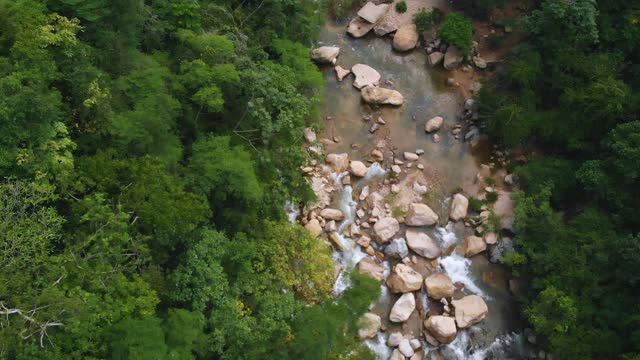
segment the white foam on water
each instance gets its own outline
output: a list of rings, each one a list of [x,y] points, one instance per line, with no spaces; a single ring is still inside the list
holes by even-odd
[[[291,201],[287,200],[284,205],[284,209],[287,215],[289,222],[293,224],[297,222],[296,221],[301,212],[300,213],[300,208],[294,205]]]
[[[516,360],[525,358],[526,351],[527,347],[526,342],[521,335],[514,333],[502,335],[498,336],[492,343],[485,347],[474,346],[471,340],[470,331],[474,331],[474,327],[468,330],[459,331],[455,340],[450,344],[441,347],[439,352],[445,360],[483,360],[487,359]]]
[[[475,280],[471,272],[471,260],[454,253],[448,256],[440,259],[440,263],[454,283],[459,282],[465,285],[465,288],[477,295],[484,297],[485,299],[489,299],[480,288],[476,285]]]
[[[379,177],[383,177],[386,175],[387,171],[384,169],[382,167],[378,162],[375,162],[368,168],[367,173],[358,183],[360,185],[365,185],[369,183],[374,179]]]
[[[376,355],[378,359],[383,360],[387,360],[391,354],[391,350],[386,344],[386,340],[383,332],[378,332],[375,338],[369,339],[364,342],[367,347]]]
[[[457,237],[454,230],[454,223],[449,221],[445,227],[439,226],[435,228],[435,233],[436,237],[440,242],[442,248],[447,248],[458,241]]]

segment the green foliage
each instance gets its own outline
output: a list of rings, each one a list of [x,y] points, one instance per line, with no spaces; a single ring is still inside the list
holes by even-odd
[[[111,341],[111,358],[120,360],[129,359],[159,359],[165,357],[167,350],[161,325],[161,320],[154,317],[139,319],[127,319],[115,325],[112,330]]]
[[[597,17],[598,13],[596,0],[580,0],[569,2],[558,0],[544,0],[540,8],[533,11],[526,21],[527,30],[545,47],[549,47],[557,49],[567,45],[574,46],[586,45],[597,43],[599,39],[597,25]]]
[[[449,44],[457,47],[463,54],[468,55],[470,51],[471,44],[473,40],[473,26],[470,20],[466,19],[462,13],[456,12],[450,12],[446,17],[440,29],[440,37]]]
[[[418,32],[422,33],[429,30],[435,25],[439,24],[442,20],[444,16],[441,10],[437,8],[434,8],[429,11],[423,8],[418,12],[414,16],[413,20],[416,25]]]
[[[567,296],[561,291],[553,287],[548,287],[540,293],[539,298],[525,310],[525,314],[537,333],[547,336],[553,335],[556,336],[566,333],[571,327],[575,325],[577,318],[577,311],[575,302],[571,297]]]
[[[469,206],[472,211],[476,212],[480,212],[482,207],[483,206],[487,204],[486,200],[483,200],[472,197],[470,197],[469,200]]]
[[[407,10],[407,5],[405,1],[400,1],[395,4],[395,9],[397,13],[405,13]]]

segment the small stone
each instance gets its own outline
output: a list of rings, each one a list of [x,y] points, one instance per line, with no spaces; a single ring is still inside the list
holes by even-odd
[[[415,153],[420,156],[424,154],[426,152],[422,149],[416,149]]]
[[[373,160],[379,161],[383,161],[384,157],[383,154],[380,150],[376,149],[375,149],[371,151],[371,156],[375,159]]]
[[[401,166],[395,165],[392,166],[392,171],[396,174],[400,174],[402,171],[400,167]]]
[[[387,341],[387,345],[391,347],[397,347],[403,339],[404,338],[401,332],[394,332],[390,334],[388,339]]]
[[[423,168],[425,168],[423,164],[418,164],[417,167],[418,169],[423,170],[425,169]]]
[[[409,152],[404,152],[403,155],[405,160],[410,161],[416,161],[420,158],[419,157],[417,154]]]
[[[346,175],[342,177],[341,182],[344,185],[350,185],[351,183],[351,177],[348,175]]]
[[[428,133],[436,132],[437,131],[442,127],[444,120],[441,116],[436,116],[427,121],[425,125],[425,131]]]
[[[415,350],[421,349],[422,345],[418,339],[411,339],[410,342],[411,347]]]
[[[335,66],[334,69],[336,73],[337,80],[340,82],[344,80],[344,78],[350,74],[351,74],[351,70],[342,68],[341,66]]]
[[[375,123],[370,127],[369,132],[373,134],[374,133],[379,130],[379,124]]]
[[[381,117],[380,116],[377,120],[377,123],[383,125],[387,124],[386,123],[385,120]]]
[[[409,340],[407,339],[402,339],[398,347],[398,349],[404,356],[409,357],[413,356],[415,352],[413,348],[412,348]]]
[[[439,134],[433,134],[432,137],[432,141],[435,143],[439,143],[441,140],[441,138]]]

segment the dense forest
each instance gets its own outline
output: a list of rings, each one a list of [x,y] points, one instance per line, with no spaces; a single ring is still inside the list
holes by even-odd
[[[515,21],[524,38],[481,93],[481,116],[489,135],[507,148],[525,150],[526,163],[515,161],[510,165],[517,175],[523,190],[518,196],[515,242],[518,252],[510,255],[507,262],[530,284],[523,305],[523,314],[558,359],[640,359],[640,308],[638,303],[640,270],[640,218],[637,213],[640,201],[640,1],[547,0],[529,6],[526,16]],[[482,17],[482,7],[478,6],[474,15]]]
[[[299,143],[305,123],[316,121],[323,79],[307,53],[324,13],[320,2],[281,0],[264,1],[116,0],[1,0],[0,5],[0,309],[0,359],[182,359],[335,358],[347,352],[359,357],[354,322],[377,296],[379,284],[354,276],[354,286],[335,302],[329,298],[335,270],[326,245],[286,220],[284,201],[304,202],[313,196],[297,169],[305,158]]]
[[[359,2],[351,0],[0,0],[0,359],[319,359],[372,358],[370,351],[356,340],[357,320],[379,296],[379,283],[352,272],[352,287],[337,299],[330,296],[336,269],[328,246],[285,217],[284,204],[309,202],[314,196],[298,169],[309,157],[300,145],[304,127],[317,125],[324,78],[308,56],[327,12],[337,13]],[[522,40],[484,85],[479,98],[481,120],[488,135],[505,149],[525,154],[509,164],[523,190],[517,196],[515,251],[504,260],[527,284],[521,313],[556,359],[640,359],[640,217],[636,214],[640,205],[640,0],[545,0],[523,4],[528,14],[512,21]],[[493,8],[505,5],[502,0],[454,1],[454,6],[470,18],[486,19]]]

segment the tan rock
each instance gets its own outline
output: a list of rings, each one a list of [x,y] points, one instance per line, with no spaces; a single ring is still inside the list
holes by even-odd
[[[454,319],[450,317],[442,316],[430,316],[424,323],[425,328],[428,332],[431,335],[439,342],[445,344],[451,343],[455,338],[457,334],[456,324]]]
[[[472,257],[486,250],[487,246],[483,238],[476,236],[467,236],[462,242],[460,246],[460,250],[465,257]]]
[[[358,16],[370,23],[374,24],[378,22],[387,12],[389,8],[390,4],[380,4],[378,5],[373,2],[367,2],[357,13]]]
[[[378,315],[371,313],[366,313],[359,319],[358,324],[359,328],[358,333],[358,339],[363,340],[375,337],[380,329],[382,325],[381,319]]]
[[[366,257],[358,262],[357,267],[358,271],[371,277],[377,280],[382,281],[384,274],[384,267],[382,264],[378,264],[375,260]]]
[[[330,220],[334,220],[338,221],[343,220],[345,216],[343,212],[341,210],[337,209],[330,208],[326,208],[321,210],[320,215],[322,217],[325,219]]]
[[[441,250],[439,244],[425,233],[415,229],[407,229],[405,236],[408,247],[419,255],[429,259],[435,259],[441,255]]]
[[[361,89],[361,93],[363,100],[369,104],[380,105],[388,105],[399,106],[404,103],[404,98],[401,93],[395,90],[381,88],[369,85]]]
[[[409,205],[409,209],[405,218],[405,224],[409,226],[429,226],[433,225],[437,223],[439,218],[437,214],[428,206],[424,204],[414,203]]]
[[[356,88],[361,89],[367,86],[373,85],[377,85],[380,81],[381,77],[380,73],[371,67],[367,65],[363,64],[355,64],[351,70],[355,77],[353,84]]]
[[[425,125],[425,131],[428,133],[432,133],[437,131],[442,127],[444,120],[441,116],[436,116],[427,121]]]
[[[321,234],[323,230],[318,220],[316,219],[311,219],[305,226],[305,228],[314,236],[312,237],[317,237]]]
[[[388,360],[406,360],[405,356],[401,353],[399,349],[398,350],[397,348],[393,350]]]
[[[360,17],[356,17],[350,22],[347,29],[347,33],[355,38],[359,38],[364,36],[376,25],[367,22]]]
[[[366,176],[367,172],[368,169],[366,165],[360,161],[351,161],[349,165],[349,172],[353,175],[358,177],[362,177]]]
[[[434,299],[439,300],[443,298],[450,298],[454,295],[455,287],[452,281],[448,275],[444,273],[435,273],[425,278],[425,284],[427,291],[428,296]]]
[[[469,201],[464,195],[457,193],[453,197],[450,208],[449,216],[452,221],[456,222],[463,219],[467,216]]]
[[[397,31],[393,39],[393,48],[398,51],[406,51],[414,49],[416,47],[419,37],[415,23],[411,23],[401,26]]]
[[[390,217],[382,218],[376,222],[373,228],[375,233],[378,237],[381,242],[386,242],[390,240],[399,230],[399,225],[398,221],[394,218]]]
[[[441,52],[434,52],[428,55],[428,62],[430,66],[434,67],[443,62],[444,58],[445,55]]]
[[[489,245],[493,245],[497,243],[497,234],[494,232],[487,232],[484,236],[485,243]]]
[[[391,291],[395,293],[402,293],[416,291],[422,287],[422,282],[423,280],[422,275],[409,266],[404,264],[397,264],[387,279],[387,284]]]
[[[325,162],[330,166],[333,171],[340,173],[346,171],[349,165],[348,157],[348,153],[341,153],[339,154],[335,153],[331,153],[326,156]]]
[[[351,70],[342,68],[341,66],[335,66],[334,69],[336,73],[336,77],[339,82],[343,81],[345,77],[347,77],[350,73],[351,75]]]
[[[323,46],[312,50],[312,59],[316,62],[322,64],[334,64],[340,52],[340,48],[333,46]]]
[[[457,47],[453,46],[449,46],[445,54],[444,59],[444,68],[447,70],[452,70],[456,68],[461,64],[463,60],[463,56],[461,51]]]
[[[459,300],[454,300],[450,303],[455,307],[455,319],[456,323],[459,328],[467,328],[483,320],[488,315],[488,308],[484,300],[480,296],[474,295],[468,295]]]
[[[407,320],[415,309],[416,305],[415,296],[410,292],[403,294],[394,304],[390,311],[389,320],[392,322],[403,322]]]

